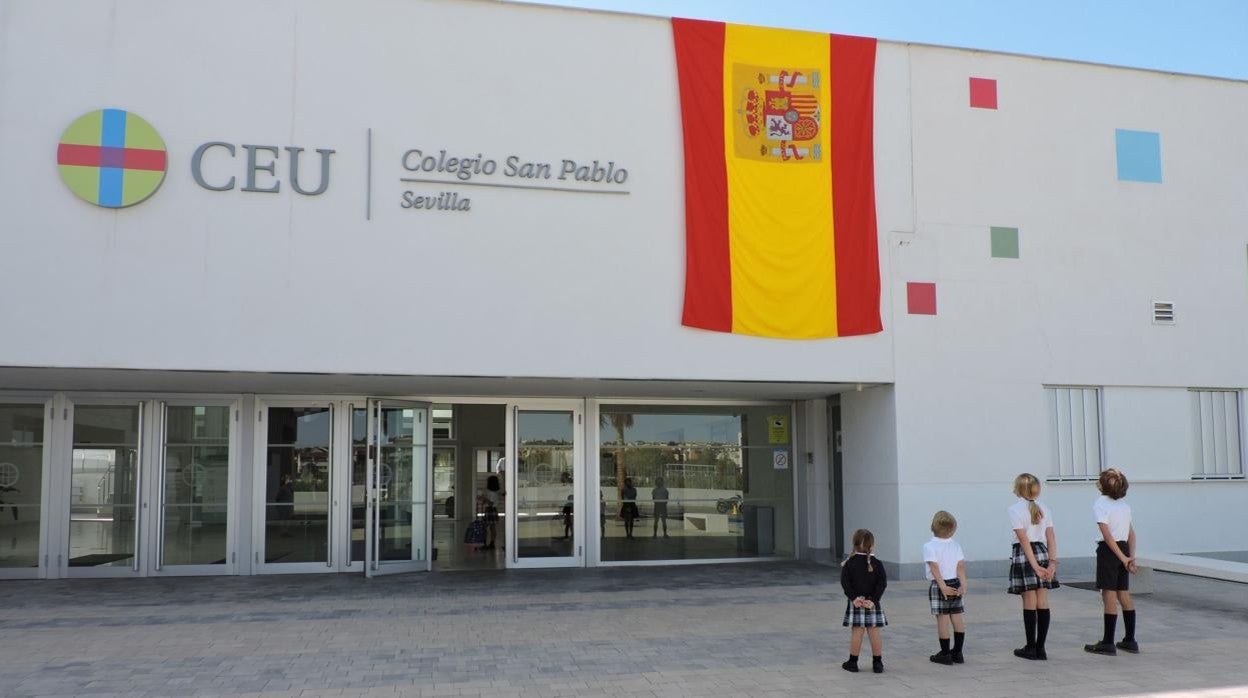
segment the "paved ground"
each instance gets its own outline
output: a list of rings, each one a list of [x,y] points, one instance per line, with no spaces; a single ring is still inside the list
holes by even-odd
[[[892,624],[885,632],[885,675],[841,671],[848,634],[839,624],[844,605],[833,569],[794,563],[564,571],[440,573],[367,580],[351,575],[32,582],[0,582],[0,696],[85,695],[543,695],[823,695],[1096,696],[1119,695],[1248,696],[1248,587],[1159,574],[1157,594],[1138,599],[1142,655],[1107,658],[1084,654],[1082,644],[1099,634],[1100,612],[1096,593],[1069,587],[1056,593],[1048,662],[1025,662],[1009,652],[1022,641],[1019,608],[1000,580],[971,580],[967,664],[948,668],[927,662],[936,640],[922,583],[899,583],[890,588],[884,603]]]

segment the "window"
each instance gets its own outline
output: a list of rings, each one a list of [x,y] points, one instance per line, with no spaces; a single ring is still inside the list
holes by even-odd
[[[1232,390],[1202,390],[1191,390],[1192,406],[1194,456],[1193,479],[1243,478],[1239,393]]]
[[[598,505],[601,561],[608,562],[791,556],[794,550],[792,445],[789,422],[791,405],[695,405],[605,404],[601,407],[598,452],[601,499]],[[646,538],[646,545],[628,538]]]
[[[1051,450],[1050,480],[1088,480],[1097,478],[1102,468],[1100,407],[1099,388],[1076,387],[1045,387],[1047,403]]]
[[[453,405],[432,405],[431,416],[433,434],[433,438],[439,440],[453,440],[455,437],[454,430]]]

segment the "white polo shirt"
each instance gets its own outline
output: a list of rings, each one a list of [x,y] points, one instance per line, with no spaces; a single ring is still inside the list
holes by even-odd
[[[1095,501],[1093,505],[1093,511],[1096,524],[1107,524],[1115,541],[1126,541],[1129,536],[1131,525],[1131,509],[1124,499],[1115,500],[1102,494]],[[1099,542],[1103,540],[1099,535],[1096,540]]]
[[[1045,531],[1054,525],[1050,509],[1045,505],[1037,500],[1036,504],[1040,507],[1042,514],[1041,522],[1035,524],[1031,523],[1030,511],[1027,500],[1020,498],[1007,509],[1012,530],[1023,529],[1029,542],[1046,542]]]
[[[951,538],[934,537],[923,545],[923,556],[924,562],[936,562],[942,579],[945,580],[957,578],[957,563],[965,559],[960,544]],[[929,564],[924,564],[926,579],[934,581]]]

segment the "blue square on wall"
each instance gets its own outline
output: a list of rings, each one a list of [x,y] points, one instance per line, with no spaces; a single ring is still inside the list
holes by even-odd
[[[1128,181],[1162,183],[1160,148],[1160,134],[1155,132],[1116,129],[1117,178],[1121,181]]]

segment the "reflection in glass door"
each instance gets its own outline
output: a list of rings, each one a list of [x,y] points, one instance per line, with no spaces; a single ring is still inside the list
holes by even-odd
[[[228,534],[230,480],[232,407],[227,405],[169,405],[162,402],[161,441],[157,491],[160,499],[156,521],[157,529],[155,570],[178,569],[189,572],[191,566],[215,566],[225,569],[232,548]],[[222,571],[209,568],[201,572],[212,573]]]
[[[95,573],[120,574],[140,571],[139,542],[142,442],[144,412],[142,404],[75,404],[72,409],[72,440],[68,528],[68,566],[71,573],[80,568],[91,568]]]
[[[366,575],[370,576],[428,569],[429,561],[427,557],[429,524],[428,491],[430,476],[430,410],[428,404],[377,400],[369,400],[368,482],[367,513]]]
[[[280,566],[281,571],[323,571],[333,566],[331,533],[333,527],[331,493],[334,475],[332,465],[334,413],[332,404],[315,405],[269,406],[264,409],[267,437],[257,487],[264,495],[262,541],[256,557],[264,565]]]
[[[584,511],[577,485],[582,476],[579,408],[559,409],[533,409],[513,408],[512,458],[508,459],[507,489],[514,490],[509,497],[507,528],[510,532],[512,551],[509,559],[512,567],[577,566],[583,564],[583,523],[577,513]]]
[[[0,576],[32,575],[39,566],[42,513],[43,476],[46,435],[43,405],[35,403],[25,404],[0,404]]]

